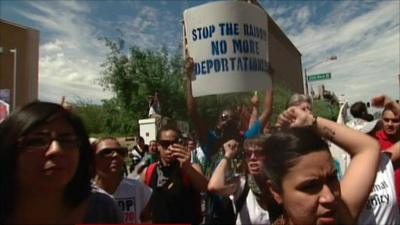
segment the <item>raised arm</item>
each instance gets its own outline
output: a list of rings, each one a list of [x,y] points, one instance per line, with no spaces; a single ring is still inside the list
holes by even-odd
[[[352,223],[356,220],[364,205],[368,197],[375,179],[379,162],[379,145],[376,140],[369,136],[340,124],[334,122],[320,117],[315,117],[295,107],[292,107],[285,111],[283,117],[287,118],[291,121],[291,126],[306,125],[314,125],[322,136],[330,140],[350,154],[352,157],[350,164],[340,183],[341,187],[341,199],[346,209],[341,215],[345,214],[351,217],[346,217],[346,223]]]
[[[273,88],[271,85],[271,88],[269,88],[266,90],[265,97],[264,101],[263,110],[259,117],[260,122],[263,128],[265,126],[270,117],[272,113],[273,103]],[[273,81],[272,79],[271,81]]]
[[[223,159],[222,159],[213,173],[208,184],[208,191],[225,196],[228,196],[236,192],[240,184],[240,180],[236,179],[229,182],[226,182],[225,174],[230,171],[230,163],[232,158],[237,154],[238,148],[239,143],[232,139],[225,143],[224,142],[224,146],[225,154]]]
[[[259,116],[258,119],[261,124],[262,129],[266,124],[270,117],[272,113],[273,103],[273,89],[271,84],[271,87],[266,89],[263,107],[263,110]],[[250,119],[249,125],[249,129],[255,124],[258,114],[258,108],[259,100],[257,95],[256,93],[252,96],[251,100],[252,106],[252,113]],[[271,77],[271,82],[273,82],[272,75]]]
[[[252,97],[251,99],[252,109],[249,121],[248,128],[246,129],[250,129],[253,126],[257,119],[258,115],[258,111],[259,101],[257,92],[255,92]]]
[[[350,218],[351,222],[356,220],[364,205],[368,197],[375,179],[379,162],[379,144],[372,137],[347,127],[323,118],[318,117],[317,124],[318,129],[324,137],[332,139],[330,140],[339,146],[352,156],[349,166],[340,182],[341,188],[341,198],[347,209],[346,212],[350,213]]]
[[[371,101],[372,105],[376,107],[387,107],[391,110],[398,115],[400,115],[400,104],[392,100],[392,99],[385,95],[378,95],[380,96],[375,96]]]
[[[172,156],[179,162],[181,169],[181,171],[187,175],[190,180],[191,183],[196,190],[200,192],[206,192],[207,190],[208,181],[204,175],[199,164],[192,164],[190,161],[191,157],[191,153],[188,148],[182,145],[178,144],[174,144],[171,146]]]
[[[194,70],[194,63],[193,59],[189,57],[189,58],[186,59],[185,65],[185,69],[186,77],[185,76],[186,84],[186,100],[187,108],[188,110],[192,120],[196,126],[199,137],[201,143],[206,143],[207,141],[207,129],[206,124],[199,114],[198,115],[197,103],[194,97],[193,98],[192,87],[192,80],[191,82],[193,72]]]

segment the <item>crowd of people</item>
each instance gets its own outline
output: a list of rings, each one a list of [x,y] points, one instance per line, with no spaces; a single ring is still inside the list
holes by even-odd
[[[400,197],[400,173],[397,169],[400,164],[400,105],[385,95],[374,97],[371,101],[373,106],[383,108],[382,118],[374,119],[363,102],[356,102],[349,108],[353,118],[344,124],[314,115],[312,111],[312,99],[302,94],[294,94],[288,101],[286,110],[280,113],[275,124],[271,125],[273,98],[273,89],[267,89],[260,113],[258,95],[251,97],[249,108],[228,108],[221,111],[214,126],[209,126],[199,114],[196,101],[192,94],[190,79],[185,79],[187,107],[196,129],[185,138],[174,124],[165,124],[159,128],[157,138],[146,145],[142,137],[137,138],[137,145],[130,149],[123,147],[115,137],[89,138],[81,119],[70,109],[54,103],[33,102],[14,112],[0,124],[0,224],[150,223],[189,224],[400,224],[399,205]],[[352,159],[340,173],[331,151],[331,145],[339,146]],[[193,74],[193,61],[189,57],[185,66],[187,77]]]

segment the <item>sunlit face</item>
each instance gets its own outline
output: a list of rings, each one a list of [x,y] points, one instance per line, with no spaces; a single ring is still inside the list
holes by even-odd
[[[18,142],[18,148],[19,152],[17,159],[17,185],[20,189],[32,191],[39,190],[45,194],[48,191],[63,191],[66,186],[73,178],[77,170],[79,159],[79,150],[80,142],[75,133],[71,125],[61,118],[59,118],[42,125],[20,138]]]
[[[296,107],[297,107],[308,113],[311,113],[312,112],[312,108],[310,103],[306,102],[302,102],[296,105]]]
[[[399,116],[396,116],[392,111],[388,110],[386,110],[383,115],[382,117],[383,123],[383,129],[385,133],[389,136],[394,136],[399,134],[400,132],[400,120]]]
[[[170,148],[173,143],[177,141],[178,137],[177,133],[173,130],[165,130],[160,133],[160,138],[158,148],[160,153],[160,157],[164,164],[171,164],[171,163],[176,160],[172,157],[172,152]]]
[[[244,149],[244,155],[246,160],[249,173],[255,176],[259,176],[263,174],[263,172],[262,168],[264,168],[265,155],[261,147],[253,145]]]
[[[123,170],[124,162],[124,158],[127,154],[127,150],[125,148],[121,148],[120,144],[116,140],[112,139],[106,139],[98,143],[96,147],[96,156],[95,160],[96,164],[96,174],[97,174],[103,177],[111,177],[120,176]]]
[[[328,151],[320,151],[307,154],[299,158],[294,166],[288,172],[282,181],[282,192],[278,193],[274,191],[274,196],[277,201],[283,205],[290,221],[294,224],[336,224],[336,215],[338,203],[340,196],[340,187],[332,157]]]
[[[153,141],[152,140],[149,144],[149,153],[152,154],[156,154],[157,152],[157,142]]]

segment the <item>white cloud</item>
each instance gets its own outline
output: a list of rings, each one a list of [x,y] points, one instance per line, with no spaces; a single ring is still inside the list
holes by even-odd
[[[334,91],[339,95],[343,93],[350,101],[367,100],[375,94],[385,93],[394,98],[398,98],[398,83],[397,76],[400,72],[400,3],[396,1],[326,1],[320,2],[262,1],[267,11],[302,53],[304,65],[309,66],[319,62],[331,55],[338,55],[338,60],[321,64],[310,71],[309,74],[330,71],[333,75],[332,80],[324,82],[327,88]],[[111,96],[110,92],[105,94],[94,80],[99,79],[100,65],[104,60],[107,51],[102,42],[96,38],[100,36],[108,36],[118,28],[122,31],[128,46],[136,45],[142,48],[158,48],[163,44],[173,48],[181,43],[181,15],[183,10],[194,5],[192,1],[164,1],[157,5],[144,1],[115,1],[122,7],[128,8],[132,12],[117,14],[111,19],[107,16],[95,16],[92,2],[76,1],[28,1],[33,10],[19,10],[19,14],[38,23],[41,31],[40,62],[40,97],[44,99],[59,99],[61,95],[72,96],[90,96],[96,103],[105,96]],[[175,11],[169,10],[172,3],[176,7]],[[318,83],[312,83],[314,89]]]
[[[102,90],[96,83],[100,73],[100,65],[106,53],[103,44],[97,39],[98,33],[95,27],[90,22],[87,14],[91,11],[89,6],[85,2],[71,1],[59,1],[49,2],[33,1],[28,3],[35,9],[30,11],[24,10],[19,10],[18,13],[38,23],[41,31],[47,34],[42,40],[40,47],[39,72],[39,79],[40,99],[59,99],[61,94],[68,98],[71,96],[92,96],[94,102],[99,103],[104,96],[110,97],[110,92],[104,95],[88,94],[87,90],[96,91]]]
[[[336,92],[338,95],[343,94],[352,102],[359,100],[368,101],[372,96],[384,93],[389,95],[394,98],[398,98],[399,84],[398,86],[397,76],[400,72],[400,7],[399,2],[389,1],[384,1],[374,5],[368,3],[364,4],[359,2],[355,3],[351,1],[344,1],[337,5],[322,23],[318,24],[309,24],[301,32],[296,35],[290,35],[290,37],[303,55],[303,61],[307,67],[321,61],[331,55],[337,55],[339,60],[321,64],[308,73],[310,74],[329,71],[333,73],[332,80],[324,81],[326,87]],[[314,88],[319,83],[313,83]],[[335,20],[331,18],[334,16]]]
[[[138,46],[142,48],[158,49],[164,45],[171,50],[175,50],[176,46],[181,43],[181,30],[180,26],[181,24],[180,20],[181,16],[173,14],[171,11],[163,10],[146,5],[142,5],[138,13],[128,16],[124,15],[119,18],[118,21],[114,22],[114,26],[122,31],[124,40],[126,41],[127,46]]]
[[[297,22],[300,22],[298,23],[303,24],[307,23],[311,15],[311,12],[308,6],[304,6],[302,7],[297,11],[297,15],[296,16]]]
[[[95,85],[89,86],[80,82],[62,81],[52,78],[40,79],[41,87],[39,90],[39,95],[41,96],[41,100],[53,102],[60,102],[62,96],[66,96],[66,100],[72,102],[82,101],[92,103],[100,103],[100,99],[107,99],[112,97],[111,93],[103,91],[100,87]]]

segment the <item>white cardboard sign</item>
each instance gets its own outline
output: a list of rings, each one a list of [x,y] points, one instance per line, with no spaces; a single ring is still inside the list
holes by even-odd
[[[240,1],[218,1],[194,7],[184,11],[184,30],[186,38],[188,54],[192,57],[195,63],[195,69],[192,81],[193,96],[199,96],[237,92],[243,92],[257,90],[264,90],[271,87],[270,76],[267,75],[269,70],[268,39],[267,15],[265,11],[259,7],[249,3]]]

